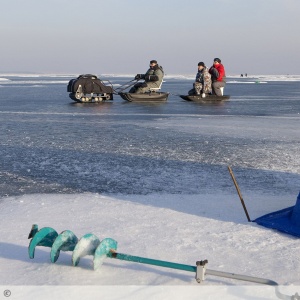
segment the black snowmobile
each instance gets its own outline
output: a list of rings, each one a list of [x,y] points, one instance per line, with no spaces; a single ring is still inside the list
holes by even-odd
[[[73,100],[77,102],[98,102],[108,100],[113,100],[113,94],[114,92],[112,86],[108,86],[104,84],[104,82],[95,75],[89,74],[84,74],[79,76],[79,77],[75,79],[71,79],[68,84],[67,90],[69,93],[69,97]]]
[[[157,88],[150,88],[148,92],[144,93],[135,93],[123,92],[123,91],[136,84],[139,80],[140,79],[134,79],[130,81],[121,86],[116,89],[115,90],[116,93],[121,96],[121,98],[130,102],[162,102],[167,100],[168,99],[169,93],[164,92],[160,92],[160,89],[162,84]]]
[[[119,94],[122,98],[122,99],[126,100],[130,102],[159,102],[166,101],[170,93],[158,92],[150,90],[149,92],[143,93],[124,93],[120,92]]]
[[[181,98],[187,101],[190,101],[202,103],[219,102],[226,101],[230,99],[230,96],[228,95],[218,96],[216,95],[206,94],[206,97],[204,98],[201,97],[201,95],[179,95]]]

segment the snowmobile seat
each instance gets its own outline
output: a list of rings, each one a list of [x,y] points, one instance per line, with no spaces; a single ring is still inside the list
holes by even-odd
[[[220,88],[222,96],[224,95],[224,87],[222,87]]]
[[[154,88],[153,87],[148,89],[152,92],[160,91],[159,90],[161,89],[162,83],[164,81],[162,81],[159,86],[160,87]]]

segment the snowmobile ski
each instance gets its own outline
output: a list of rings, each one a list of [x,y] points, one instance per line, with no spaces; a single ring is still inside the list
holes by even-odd
[[[210,102],[215,102],[226,101],[230,99],[230,96],[228,95],[221,96],[213,95],[206,95],[206,97],[204,98],[201,97],[201,95],[180,95],[180,96],[183,100],[197,102],[203,103]]]
[[[169,93],[161,92],[157,92],[137,93],[126,93],[120,92],[119,94],[123,99],[128,101],[131,102],[160,102],[167,101],[169,94]]]

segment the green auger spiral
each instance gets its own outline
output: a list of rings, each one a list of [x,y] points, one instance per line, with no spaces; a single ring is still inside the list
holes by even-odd
[[[109,254],[111,250],[117,250],[117,243],[114,239],[107,238],[102,241],[96,236],[90,233],[85,235],[79,240],[74,233],[70,230],[66,230],[58,234],[53,228],[49,227],[45,227],[39,230],[38,229],[38,225],[34,224],[31,230],[28,238],[31,239],[28,250],[29,252],[29,257],[33,260],[36,246],[42,246],[51,248],[50,256],[51,262],[55,263],[59,257],[60,251],[73,251],[72,258],[72,262],[73,266],[77,266],[79,262],[81,257],[88,255],[94,255],[93,263],[94,261],[94,270],[98,269],[101,265],[105,257]]]

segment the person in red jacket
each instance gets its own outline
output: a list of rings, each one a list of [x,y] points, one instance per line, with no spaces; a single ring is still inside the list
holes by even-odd
[[[221,60],[219,58],[215,58],[213,64],[213,65],[209,70],[210,75],[211,73],[212,84],[212,88],[213,94],[217,95],[218,96],[222,96],[223,94],[222,90],[220,89],[225,87],[225,70],[223,64],[221,64]]]

